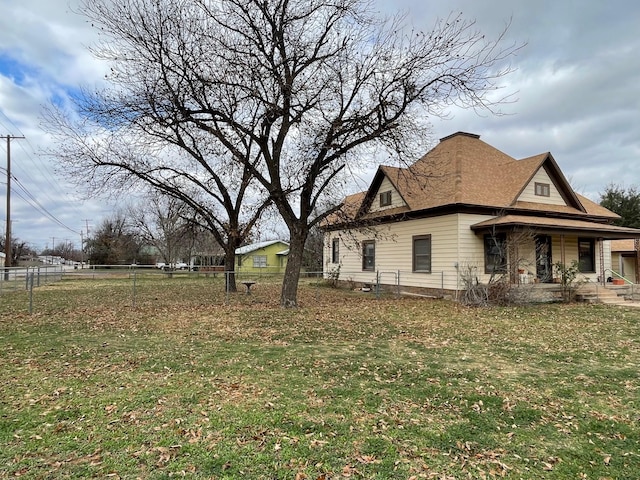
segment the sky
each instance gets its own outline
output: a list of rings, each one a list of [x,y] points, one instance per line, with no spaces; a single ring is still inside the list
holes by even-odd
[[[635,0],[542,0],[535,2],[528,0],[373,0],[382,13],[404,12],[415,29],[428,31],[437,19],[460,13],[466,19],[475,20],[477,29],[490,39],[495,38],[509,25],[504,42],[524,45],[510,63],[514,71],[501,80],[502,92],[514,94],[515,102],[501,106],[502,115],[480,114],[469,110],[451,109],[448,119],[432,119],[435,140],[460,130],[481,135],[481,139],[515,158],[523,158],[550,151],[575,190],[596,202],[609,184],[631,187],[640,185],[640,37],[640,3]],[[12,174],[11,217],[13,235],[40,250],[68,240],[79,246],[81,237],[91,233],[117,207],[111,199],[87,199],[60,174],[55,159],[42,154],[52,143],[41,127],[42,107],[52,102],[59,102],[82,85],[100,85],[109,66],[92,57],[87,48],[98,40],[96,31],[74,12],[79,0],[0,0],[0,137],[15,136],[10,145]],[[3,236],[5,220],[7,138],[0,138],[0,222]]]

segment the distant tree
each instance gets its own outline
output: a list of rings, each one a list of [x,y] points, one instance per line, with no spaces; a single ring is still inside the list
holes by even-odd
[[[138,237],[128,224],[123,213],[119,212],[108,218],[104,219],[102,223],[95,231],[91,237],[86,240],[86,249],[89,261],[93,264],[102,265],[107,265],[130,264],[139,261],[141,256],[141,249],[142,245]]]
[[[30,247],[28,242],[24,241],[12,236],[11,239],[11,266],[18,266],[21,259],[28,257],[34,257],[37,255],[34,249]],[[0,239],[0,251],[5,252],[5,238],[3,235]]]
[[[316,225],[311,228],[305,244],[302,264],[304,269],[309,272],[323,272],[323,258],[324,238],[324,234]]]
[[[134,229],[145,246],[151,246],[156,249],[161,260],[167,265],[174,264],[180,260],[188,262],[195,243],[197,230],[195,222],[195,213],[191,207],[182,201],[158,191],[150,191],[142,201],[128,209],[128,215],[129,225]]]
[[[632,186],[627,188],[617,185],[609,184],[601,195],[600,205],[618,214],[621,218],[614,222],[616,225],[635,228],[640,228],[640,193],[637,186]]]

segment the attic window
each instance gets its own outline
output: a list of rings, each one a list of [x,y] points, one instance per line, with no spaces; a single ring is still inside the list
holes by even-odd
[[[380,196],[380,207],[387,206],[391,205],[392,201],[392,193],[389,189],[389,191],[381,192],[379,198]]]
[[[550,195],[550,185],[547,183],[542,183],[536,182],[535,185],[535,194],[536,196],[540,196],[549,197]]]

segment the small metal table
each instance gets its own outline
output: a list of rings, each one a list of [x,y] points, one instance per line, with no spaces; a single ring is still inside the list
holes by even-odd
[[[253,281],[243,281],[242,284],[246,286],[246,295],[250,295],[251,293],[251,287],[257,282]]]

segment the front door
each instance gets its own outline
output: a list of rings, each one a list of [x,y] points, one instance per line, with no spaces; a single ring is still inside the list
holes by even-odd
[[[537,235],[535,238],[536,264],[536,274],[540,281],[541,282],[552,282],[553,278],[552,266],[551,262],[552,258],[551,251],[551,237],[544,235]]]

